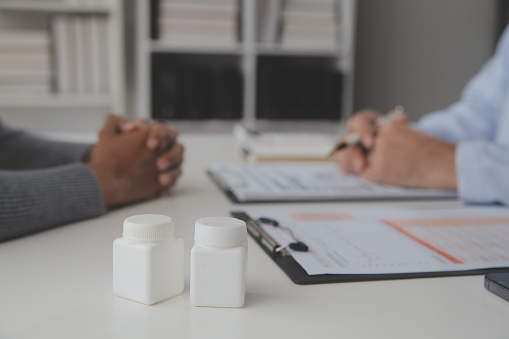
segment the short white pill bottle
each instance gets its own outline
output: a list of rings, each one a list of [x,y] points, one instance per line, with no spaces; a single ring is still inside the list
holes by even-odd
[[[195,224],[195,244],[191,251],[190,284],[190,301],[193,306],[218,307],[240,307],[244,306],[245,294],[247,253],[247,231],[245,222],[238,219],[226,217],[209,217],[198,219]]]
[[[153,304],[181,293],[184,288],[184,248],[183,239],[174,237],[174,229],[171,217],[155,214],[144,214],[127,217],[123,224],[123,237],[115,240],[113,244],[113,291],[118,296],[149,305]]]

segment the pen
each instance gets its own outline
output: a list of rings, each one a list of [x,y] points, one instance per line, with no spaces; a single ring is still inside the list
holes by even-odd
[[[392,120],[395,116],[404,112],[404,107],[401,105],[397,105],[394,109],[379,117],[375,121],[372,127],[374,131],[387,122]],[[357,133],[350,133],[343,137],[342,142],[337,145],[332,151],[329,156],[332,156],[336,152],[345,148],[349,146],[353,146],[357,145],[360,141],[360,135]]]

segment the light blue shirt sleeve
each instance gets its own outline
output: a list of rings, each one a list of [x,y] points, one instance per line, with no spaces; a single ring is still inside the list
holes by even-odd
[[[458,194],[462,200],[472,203],[501,203],[509,205],[509,93],[508,89],[509,73],[509,29],[506,29],[498,44],[496,52],[483,68],[469,83],[463,92],[460,100],[447,109],[431,113],[419,121],[415,126],[418,130],[441,139],[457,144],[456,155],[456,164],[458,180]]]

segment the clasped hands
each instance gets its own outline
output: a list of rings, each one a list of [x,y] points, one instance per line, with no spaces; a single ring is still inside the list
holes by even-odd
[[[334,153],[333,158],[342,170],[347,173],[356,174],[370,181],[401,186],[421,188],[434,188],[455,189],[457,185],[455,159],[456,145],[441,140],[419,132],[409,126],[406,114],[402,113],[374,130],[375,122],[381,114],[372,110],[364,110],[355,114],[348,123],[346,133],[357,133],[360,137],[359,145],[350,146]]]
[[[164,194],[176,181],[181,174],[184,148],[177,140],[177,131],[162,122],[151,124],[143,120],[129,121],[114,115],[109,115],[106,119],[100,132],[97,144],[92,147],[86,162],[98,181],[102,194],[104,203],[108,208],[154,197]]]

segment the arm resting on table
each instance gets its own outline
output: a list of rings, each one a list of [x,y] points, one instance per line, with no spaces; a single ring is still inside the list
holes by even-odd
[[[105,212],[100,189],[93,174],[85,164],[77,163],[46,169],[23,171],[0,171],[0,242],[54,227],[63,224],[98,216]]]
[[[0,169],[5,170],[32,169],[47,168],[71,163],[82,160],[87,151],[91,145],[47,140],[19,130],[9,128],[4,126],[0,122]]]

